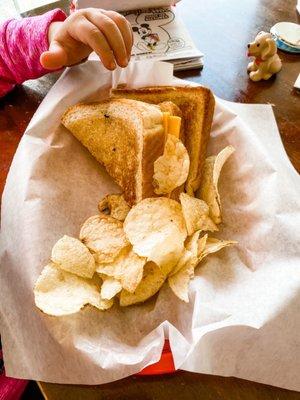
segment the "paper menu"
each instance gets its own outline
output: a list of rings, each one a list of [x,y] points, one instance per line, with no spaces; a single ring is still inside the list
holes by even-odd
[[[122,11],[135,10],[145,8],[169,7],[179,2],[181,0],[147,0],[147,3],[143,0],[75,0],[74,3],[75,7],[78,8],[94,7],[109,10]]]
[[[194,44],[180,17],[176,14],[174,8],[162,8],[158,9],[147,9],[123,12],[123,14],[131,24],[134,32],[134,44],[132,54],[136,60],[145,59],[153,59],[174,60],[195,59],[204,56],[201,52],[196,49]]]
[[[104,195],[119,189],[83,146],[59,124],[61,115],[67,107],[80,101],[105,98],[110,86],[126,82],[132,87],[161,84],[187,85],[185,81],[173,80],[171,65],[164,63],[131,63],[128,69],[111,73],[103,70],[100,63],[91,61],[66,71],[51,90],[37,111],[20,143],[9,174],[2,202],[0,293],[1,330],[7,374],[16,377],[61,383],[98,384],[112,381],[132,374],[159,360],[165,337],[169,338],[176,367],[197,372],[235,376],[299,391],[299,339],[300,317],[298,310],[300,298],[299,247],[299,177],[290,164],[283,149],[270,105],[238,105],[217,100],[209,154],[214,154],[229,143],[236,147],[236,152],[225,166],[220,179],[220,189],[224,213],[224,223],[219,234],[222,238],[238,240],[239,245],[208,258],[197,271],[190,289],[190,304],[184,304],[165,286],[159,296],[143,305],[121,309],[117,307],[103,313],[90,308],[72,316],[56,318],[41,314],[34,305],[32,289],[35,281],[49,257],[52,246],[62,234],[77,235],[81,223],[89,216],[97,213],[97,202]]]

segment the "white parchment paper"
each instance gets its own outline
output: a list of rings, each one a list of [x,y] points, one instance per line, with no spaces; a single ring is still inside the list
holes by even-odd
[[[61,116],[67,107],[80,101],[101,99],[107,96],[109,87],[125,81],[130,86],[187,84],[172,77],[172,66],[160,62],[131,64],[128,69],[112,74],[103,70],[98,62],[90,62],[67,70],[51,90],[38,109],[21,141],[11,166],[2,201],[0,291],[1,331],[7,375],[14,377],[61,383],[86,384],[101,384],[130,375],[159,360],[165,338],[169,338],[176,367],[190,371],[238,377],[296,390],[300,389],[299,373],[300,369],[300,289],[300,264],[299,259],[300,237],[300,180],[285,154],[270,106],[234,104],[217,100],[209,152],[214,154],[228,144],[236,146],[236,152],[225,165],[220,181],[220,189],[223,206],[224,223],[218,235],[222,238],[238,240],[239,245],[208,257],[197,271],[190,289],[190,303],[186,304],[177,299],[166,286],[157,297],[143,305],[126,308],[115,307],[105,313],[88,307],[76,315],[59,318],[44,315],[34,305],[33,286],[43,267],[48,261],[53,244],[64,234],[76,236],[83,221],[97,212],[97,204],[100,197],[120,190],[89,153],[60,123]]]

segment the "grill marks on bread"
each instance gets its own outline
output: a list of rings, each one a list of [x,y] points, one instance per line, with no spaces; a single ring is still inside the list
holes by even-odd
[[[165,134],[162,123],[162,113],[158,106],[152,105],[146,105],[140,102],[123,99],[115,99],[98,103],[80,104],[72,107],[63,115],[62,122],[74,135],[106,169],[123,190],[125,199],[131,204],[138,202],[144,197],[150,197],[154,196],[152,181],[154,161],[163,153],[165,138]]]

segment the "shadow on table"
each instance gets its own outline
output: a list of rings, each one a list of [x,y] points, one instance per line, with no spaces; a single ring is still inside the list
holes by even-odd
[[[44,398],[36,382],[32,381],[30,381],[26,388],[26,389],[21,398],[21,400],[43,400]]]

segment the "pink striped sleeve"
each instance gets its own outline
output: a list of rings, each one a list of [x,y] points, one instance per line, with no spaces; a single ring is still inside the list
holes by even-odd
[[[25,18],[21,20],[13,19],[0,24],[0,97],[4,96],[7,92],[11,90],[16,84],[20,84],[29,79],[35,79],[49,72],[41,66],[39,59],[42,52],[46,51],[49,45],[48,40],[48,33],[49,25],[55,21],[64,21],[66,17],[65,13],[59,9],[55,9],[40,16]]]

